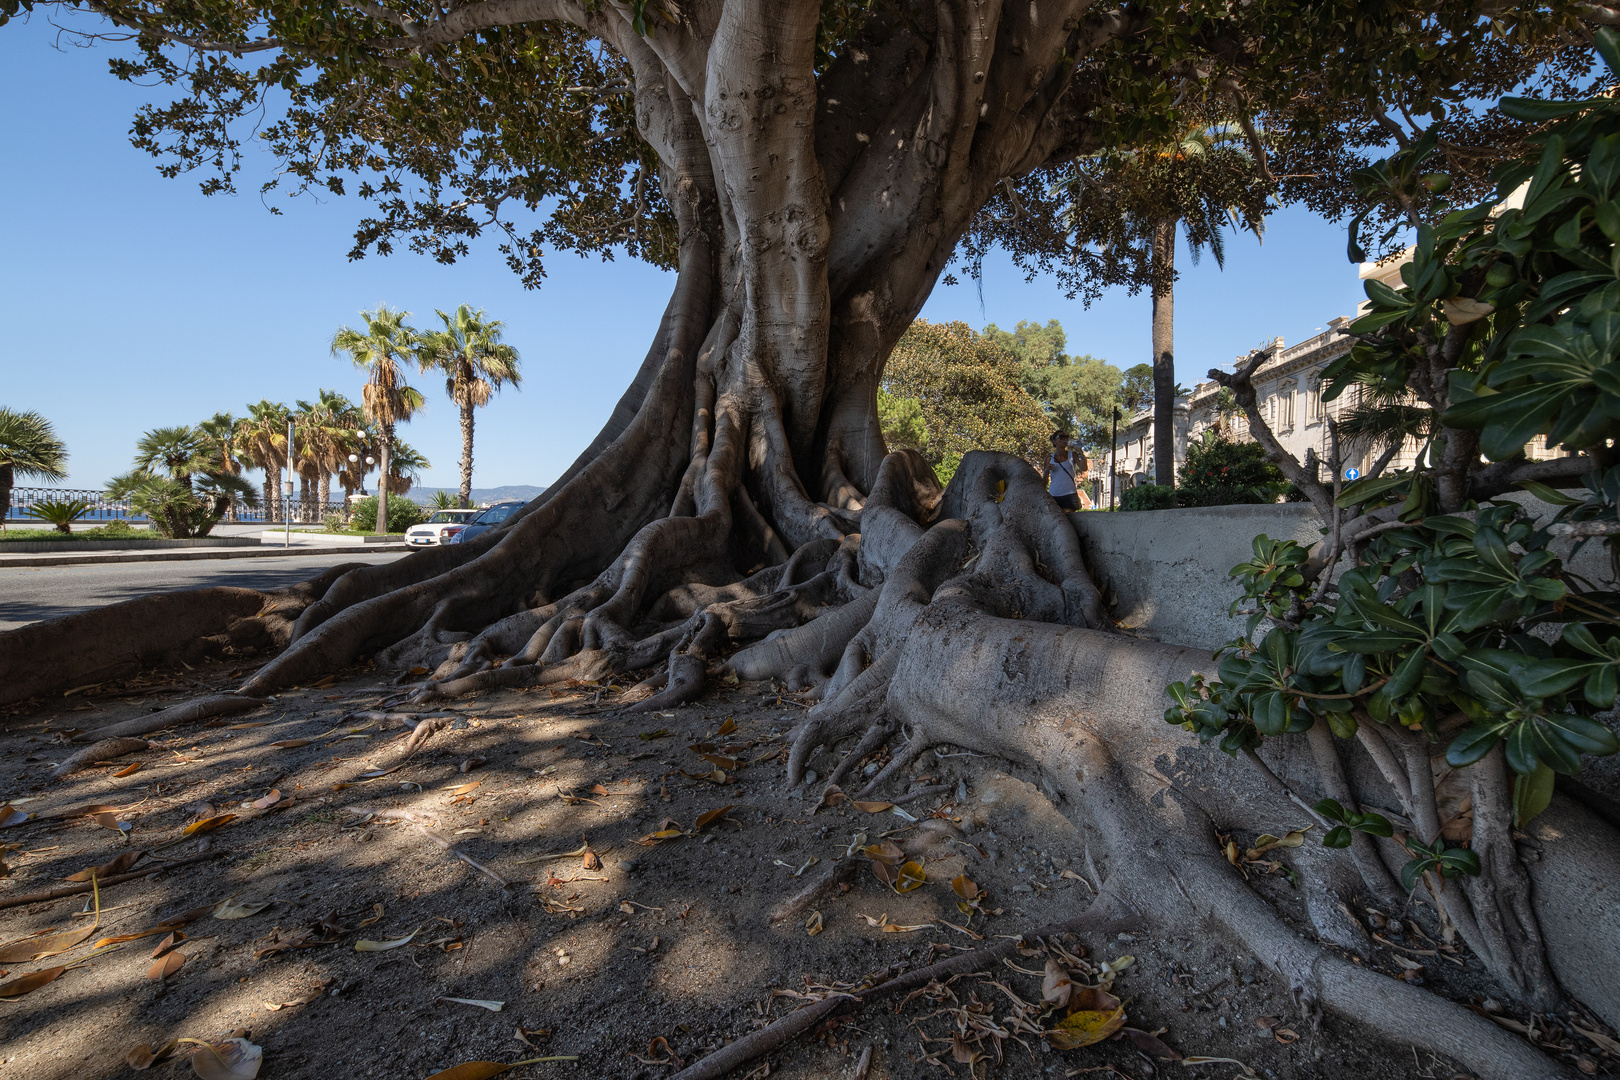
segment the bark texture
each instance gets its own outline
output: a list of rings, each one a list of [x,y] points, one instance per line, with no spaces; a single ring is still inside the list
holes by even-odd
[[[515,7],[576,24],[621,53],[634,69],[637,130],[659,157],[662,186],[679,226],[679,276],[647,357],[596,439],[551,488],[501,527],[465,544],[414,553],[392,564],[337,572],[277,595],[237,590],[158,596],[0,635],[0,703],[97,680],[199,649],[259,644],[280,650],[233,695],[198,705],[189,716],[229,708],[373,659],[420,701],[482,690],[635,673],[656,688],[645,709],[691,701],[722,671],[813,689],[822,699],[797,732],[787,780],[799,784],[810,749],[849,745],[832,783],[891,739],[899,744],[866,791],[882,789],[929,747],[946,741],[1041,770],[1054,797],[1097,842],[1120,898],[1149,922],[1226,932],[1290,981],[1302,1000],[1505,1080],[1557,1075],[1557,1064],[1489,1022],[1429,993],[1374,975],[1291,928],[1221,857],[1210,836],[1211,820],[1290,803],[1246,764],[1232,762],[1161,720],[1164,684],[1212,665],[1209,655],[1115,635],[1072,526],[1026,464],[997,453],[968,454],[945,491],[917,452],[886,453],[874,401],[885,358],[927,297],[971,220],[1003,179],[1082,151],[1087,95],[1071,86],[1072,59],[1132,30],[1130,19],[1076,2],[884,6],[818,76],[815,72],[819,4],[770,0],[700,0],[654,36],[634,32],[628,5],[577,5],[557,0]],[[464,5],[418,33],[423,44],[518,19],[509,4]],[[1314,763],[1292,772],[1279,761],[1280,783],[1321,798]],[[1348,861],[1312,850],[1306,869],[1329,882]],[[1342,940],[1325,892],[1313,927],[1321,940]],[[1156,400],[1173,407],[1173,377],[1156,373]],[[1576,971],[1583,961],[1554,950],[1553,971]],[[1172,433],[1155,431],[1164,469]],[[1526,954],[1486,961],[1524,969]]]

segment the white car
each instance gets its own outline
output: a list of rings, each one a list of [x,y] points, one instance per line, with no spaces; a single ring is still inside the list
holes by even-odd
[[[436,510],[426,522],[412,527],[406,531],[404,538],[406,545],[414,547],[440,546],[460,532],[481,512],[479,508],[453,509]]]

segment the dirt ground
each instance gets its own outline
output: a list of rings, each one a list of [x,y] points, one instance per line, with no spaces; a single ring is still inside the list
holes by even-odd
[[[151,735],[151,747],[53,781],[71,732],[132,718],[240,682],[242,668],[226,665],[98,687],[9,710],[0,746],[1,856],[0,902],[63,885],[68,875],[143,851],[135,869],[202,858],[102,890],[99,926],[68,952],[4,965],[3,982],[65,964],[59,978],[0,1003],[0,1080],[84,1080],[129,1075],[126,1054],[180,1037],[217,1041],[241,1032],[262,1050],[262,1078],[426,1077],[464,1062],[562,1058],[517,1067],[502,1077],[664,1077],[814,998],[1079,913],[1100,873],[1082,834],[1031,784],[996,761],[945,749],[927,755],[903,786],[939,790],[896,808],[823,807],[783,789],[788,732],[806,707],[768,686],[744,684],[672,712],[628,716],[618,687],[493,692],[416,715],[449,719],[401,764],[405,724],[360,716],[394,692],[369,671],[279,696],[252,714]],[[1282,984],[1201,926],[1174,935],[1074,935],[906,1002],[883,999],[735,1074],[748,1077],[855,1078],[868,1048],[867,1078],[1070,1076],[1455,1078],[1470,1068],[1372,1039],[1335,1017],[1313,1030]],[[1230,1060],[1176,1063],[1150,1058],[1131,1037],[1060,1051],[1031,1033],[1065,1014],[1042,1015],[1043,969],[1052,957],[1082,984],[1113,976],[1129,1024],[1182,1055]],[[1383,938],[1365,962],[1394,977],[1429,978],[1460,999],[1478,982],[1478,965],[1461,953],[1441,955],[1408,916],[1358,911]],[[886,841],[909,846],[927,881],[902,895],[863,863],[849,885],[778,925],[767,914],[849,850]],[[93,924],[87,894],[0,908],[0,943]],[[1618,1061],[1590,1039],[1539,1017],[1534,1035],[1553,1057],[1593,1075],[1611,1074]],[[1282,847],[1249,868],[1283,909],[1302,908]],[[149,1070],[156,1076],[191,1077],[190,1044]],[[1268,820],[1233,838],[1240,846],[1304,823]],[[166,977],[153,951],[167,943],[165,921],[182,934]],[[977,910],[959,911],[958,876],[982,888]],[[90,806],[116,807],[107,817],[60,813]],[[836,760],[824,751],[811,766],[825,776]],[[153,934],[97,949],[101,938]]]

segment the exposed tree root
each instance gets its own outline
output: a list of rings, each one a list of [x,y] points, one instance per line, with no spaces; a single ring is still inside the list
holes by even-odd
[[[206,697],[169,708],[142,718],[79,733],[73,741],[104,740],[148,734],[181,724],[251,712],[265,705],[264,700],[233,694],[223,694]]]
[[[220,857],[229,853],[226,849],[219,849],[177,860],[149,864],[139,869],[90,881],[22,894],[11,895],[0,899],[0,908],[18,907],[91,892],[96,888],[104,888],[129,881],[151,877],[166,871]]]
[[[150,745],[145,739],[127,738],[104,738],[81,750],[58,764],[56,771],[52,775],[52,779],[60,779],[74,774],[98,762],[115,758],[126,754],[148,749]]]

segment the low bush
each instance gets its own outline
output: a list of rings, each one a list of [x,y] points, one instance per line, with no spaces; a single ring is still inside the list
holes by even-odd
[[[1176,504],[1176,490],[1169,485],[1141,484],[1123,491],[1120,500],[1120,510],[1125,511],[1158,510],[1174,508]]]
[[[402,496],[389,495],[387,507],[387,526],[390,532],[401,532],[425,520],[426,515],[422,507]],[[376,529],[377,507],[377,497],[371,497],[354,502],[348,527],[359,532],[372,532]]]

